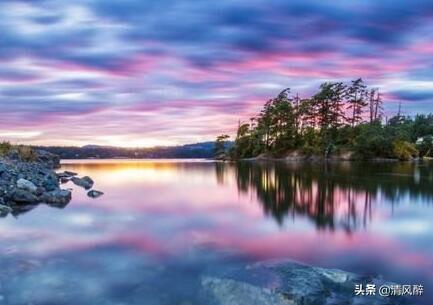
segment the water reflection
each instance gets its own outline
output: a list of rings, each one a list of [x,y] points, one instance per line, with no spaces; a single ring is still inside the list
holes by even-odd
[[[293,218],[304,216],[313,221],[318,229],[343,230],[350,233],[369,224],[375,212],[375,206],[384,203],[392,206],[400,204],[404,200],[432,202],[433,196],[433,190],[432,186],[433,174],[432,167],[427,163],[351,163],[347,162],[333,163],[262,163],[242,162],[237,164],[215,163],[215,170],[218,183],[223,185],[228,176],[235,175],[238,189],[241,193],[255,195],[262,206],[265,213],[272,216],[278,224],[283,225],[286,218]]]
[[[432,166],[427,164],[353,164],[347,163],[327,164],[248,163],[230,164],[202,161],[75,160],[62,165],[62,169],[93,177],[96,188],[106,194],[96,200],[88,197],[85,190],[69,182],[62,187],[73,189],[73,199],[65,209],[54,209],[42,204],[35,209],[16,218],[8,216],[0,221],[0,294],[8,305],[139,304],[212,304],[199,299],[200,277],[212,271],[225,272],[233,267],[271,259],[292,259],[317,266],[340,269],[361,274],[383,275],[384,279],[404,284],[425,284],[426,297],[422,303],[428,305],[433,297],[433,263],[433,209]]]

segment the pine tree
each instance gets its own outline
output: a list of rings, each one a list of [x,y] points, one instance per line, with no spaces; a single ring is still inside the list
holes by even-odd
[[[361,78],[358,79],[352,82],[351,86],[348,89],[348,102],[347,100],[348,105],[347,109],[350,111],[350,115],[348,119],[349,124],[353,127],[364,120],[362,116],[364,107],[365,107],[369,104],[366,101],[366,94],[367,96],[366,86]]]

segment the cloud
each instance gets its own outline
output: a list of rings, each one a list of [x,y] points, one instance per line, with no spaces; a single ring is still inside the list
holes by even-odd
[[[433,101],[433,90],[418,90],[406,91],[400,90],[402,91],[397,91],[392,93],[392,94],[396,99],[406,101],[422,101],[429,100]]]
[[[433,95],[420,82],[428,83],[432,76],[433,3],[428,0],[401,1],[381,0],[334,1],[327,3],[317,0],[272,1],[258,0],[222,0],[218,1],[190,0],[171,1],[165,0],[79,0],[68,3],[47,0],[33,1],[8,1],[0,3],[0,105],[7,118],[0,123],[1,128],[31,128],[32,124],[41,128],[42,138],[54,135],[50,130],[54,126],[72,142],[82,142],[93,135],[114,134],[118,137],[163,137],[172,139],[173,143],[212,138],[218,130],[230,132],[236,127],[237,119],[249,118],[264,101],[288,86],[303,96],[312,93],[323,80],[347,80],[362,77],[370,84],[381,88],[391,102],[399,100],[411,101],[411,111],[417,107],[420,112],[433,111],[428,101]],[[392,112],[395,103],[386,103]]]

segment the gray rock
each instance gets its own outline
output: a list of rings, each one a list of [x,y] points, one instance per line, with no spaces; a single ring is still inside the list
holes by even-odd
[[[53,171],[45,176],[43,182],[42,181],[42,186],[48,191],[53,191],[59,188],[59,182],[57,177],[55,173]]]
[[[79,174],[78,173],[70,171],[64,171],[64,175],[65,174],[71,177],[71,176],[75,176]]]
[[[40,163],[44,164],[48,167],[54,169],[59,168],[60,166],[60,157],[52,153],[40,149],[36,151],[37,155],[37,161]]]
[[[63,184],[64,184],[70,181],[70,179],[66,177],[60,177],[60,183]]]
[[[38,203],[39,201],[38,197],[34,194],[28,191],[20,189],[17,189],[13,191],[12,196],[12,200],[17,203],[31,204]]]
[[[407,299],[400,297],[389,297],[385,298],[378,295],[372,296],[354,296],[354,289],[356,284],[374,284],[378,287],[384,284],[389,285],[393,284],[381,279],[367,276],[363,276],[335,269],[324,269],[289,261],[287,262],[270,262],[256,264],[234,269],[222,274],[205,274],[202,278],[201,284],[205,295],[216,300],[218,305],[251,304],[277,304],[334,305],[338,304],[359,305],[393,305],[408,304]]]
[[[39,188],[38,186],[35,193],[37,196],[41,196],[45,191],[45,190],[44,188],[39,186]]]
[[[7,216],[10,213],[12,212],[12,208],[3,204],[0,204],[0,216],[5,217],[3,216]]]
[[[22,178],[20,179],[18,179],[16,184],[19,189],[21,189],[34,193],[37,191],[37,187],[30,181]]]
[[[86,176],[82,178],[77,177],[73,177],[72,176],[71,181],[78,186],[85,188],[86,190],[91,189],[94,183],[94,182],[90,177]]]
[[[204,277],[201,282],[206,291],[211,294],[213,298],[217,301],[217,304],[224,305],[279,305],[295,305],[296,303],[283,294],[277,292],[276,293],[269,289],[257,287],[247,283],[228,279],[224,279],[209,277]]]
[[[67,190],[57,190],[53,191],[44,193],[41,197],[41,201],[51,205],[64,206],[70,202],[72,196],[71,195],[71,191]]]
[[[92,190],[87,193],[88,197],[95,198],[97,198],[103,195],[104,193],[100,191],[94,190]]]
[[[60,178],[70,178],[77,175],[77,173],[69,171],[63,171],[65,172],[57,173],[57,176]]]
[[[50,205],[58,207],[62,207],[69,203],[71,199],[71,192],[68,190],[60,190],[60,179],[63,184],[73,178],[77,184],[87,189],[91,189],[93,185],[93,180],[89,177],[79,178],[75,177],[76,173],[68,171],[58,174],[53,170],[59,166],[59,158],[53,154],[40,150],[36,150],[36,160],[30,162],[21,159],[19,155],[14,154],[0,157],[0,205],[4,205],[13,209],[12,214],[15,216],[35,207],[37,203],[45,202]],[[95,198],[102,195],[96,191],[89,194]],[[4,214],[8,209],[3,209],[3,213],[0,209],[0,216]]]

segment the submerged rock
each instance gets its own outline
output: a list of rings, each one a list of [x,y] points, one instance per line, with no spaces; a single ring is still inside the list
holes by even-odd
[[[251,265],[223,273],[203,276],[201,283],[204,292],[219,305],[250,304],[258,305],[271,304],[334,305],[338,304],[359,305],[398,305],[409,304],[404,297],[382,297],[378,294],[369,296],[355,296],[354,291],[356,284],[375,284],[378,289],[382,284],[393,285],[378,278],[363,276],[335,269],[327,269],[310,266],[290,261],[277,263],[263,263]]]
[[[90,177],[86,176],[82,178],[77,177],[73,177],[72,176],[71,181],[78,186],[85,188],[86,190],[91,189],[94,183],[94,182]]]
[[[201,282],[203,287],[214,296],[218,304],[225,305],[238,305],[242,304],[255,305],[295,305],[296,303],[292,300],[288,298],[283,294],[276,292],[266,288],[262,288],[246,283],[229,279],[224,279],[209,277],[204,277]]]
[[[95,198],[97,198],[103,195],[104,193],[100,191],[94,190],[92,190],[87,193],[88,197]]]

